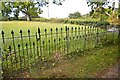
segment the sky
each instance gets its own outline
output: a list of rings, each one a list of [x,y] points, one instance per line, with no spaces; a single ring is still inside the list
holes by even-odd
[[[49,18],[67,18],[69,14],[69,13],[73,13],[77,11],[78,11],[83,15],[89,13],[91,10],[90,6],[89,8],[86,2],[86,0],[66,0],[61,4],[63,5],[57,6],[59,5],[52,4],[52,0],[50,0],[49,9]],[[48,18],[48,7],[45,6],[41,8],[43,11],[43,13],[39,16],[43,17]]]
[[[73,13],[77,11],[81,13],[81,15],[83,15],[89,13],[91,10],[90,6],[89,8],[86,1],[88,0],[66,0],[61,4],[63,5],[59,5],[59,6],[52,3],[53,0],[49,0],[49,10],[48,12],[48,7],[46,6],[41,7],[41,9],[44,11],[42,12],[44,13],[40,14],[41,17],[48,18],[67,18],[70,13]],[[19,17],[24,16],[21,11]],[[108,0],[112,2],[114,0]],[[118,4],[117,4],[114,6],[118,6]],[[48,13],[49,13],[49,17],[48,17]],[[113,5],[111,4],[110,4],[108,5]],[[117,1],[119,0],[115,0]]]

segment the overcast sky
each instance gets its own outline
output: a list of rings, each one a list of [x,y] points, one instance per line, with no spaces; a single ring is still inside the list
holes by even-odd
[[[49,11],[48,10],[48,7],[45,6],[41,8],[43,11],[43,13],[39,15],[42,17],[48,18],[48,12],[49,12],[49,19],[50,18],[67,18],[69,14],[69,13],[73,13],[77,11],[78,11],[83,15],[89,13],[91,10],[90,6],[89,8],[86,1],[88,0],[66,0],[62,3],[63,4],[59,6],[52,3],[53,0],[49,0],[49,4],[50,2],[49,7]],[[21,16],[23,16],[21,12],[20,15]],[[110,0],[108,1],[112,1],[114,0]]]
[[[52,0],[50,0],[49,9],[49,18],[57,18],[55,17],[60,18],[64,18],[68,17],[69,13],[75,13],[73,12],[78,11],[83,15],[89,12],[90,11],[91,11],[90,7],[87,6],[86,0],[64,0],[66,1],[61,4],[63,5],[57,6],[59,5],[52,4],[52,1],[51,3]],[[48,18],[48,7],[45,6],[42,8],[43,12],[40,16]]]

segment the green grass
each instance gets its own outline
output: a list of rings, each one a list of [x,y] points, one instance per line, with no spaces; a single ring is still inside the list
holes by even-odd
[[[56,77],[54,78],[64,78],[62,77],[67,78],[95,78],[102,72],[111,66],[115,64],[118,58],[118,45],[116,44],[109,44],[105,46],[104,45],[101,49],[101,47],[92,49],[88,51],[80,52],[82,53],[77,53],[77,57],[75,53],[74,56],[74,57],[69,58],[61,60],[57,63],[51,68],[46,68],[41,70],[41,69],[37,67],[39,66],[33,67],[28,71],[22,71],[24,72],[17,74],[19,75],[15,75],[21,78],[47,78],[45,77],[49,78],[52,77],[52,78]],[[79,54],[81,55],[78,55]]]
[[[31,30],[31,34],[35,34],[37,32],[38,26],[40,28],[42,32],[40,33],[44,33],[44,29],[47,28],[47,30],[50,30],[50,28],[54,28],[52,29],[55,30],[55,28],[65,28],[65,26],[67,26],[72,27],[70,26],[74,27],[79,25],[64,24],[60,23],[52,23],[46,22],[48,23],[42,22],[35,22],[21,21],[13,21],[5,22],[7,21],[3,21],[1,22],[0,23],[2,24],[1,28],[2,26],[2,30],[6,33],[5,34],[6,37],[11,36],[10,34],[12,30],[14,31],[15,35],[16,36],[20,35],[19,32],[20,29],[23,30],[23,35],[27,35],[27,32],[29,28]]]

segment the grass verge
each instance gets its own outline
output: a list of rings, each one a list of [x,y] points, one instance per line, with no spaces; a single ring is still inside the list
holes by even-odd
[[[60,60],[59,62],[55,64],[56,63],[50,63],[54,66],[50,68],[47,68],[41,69],[37,67],[33,67],[31,70],[27,71],[25,71],[21,73],[18,75],[17,76],[17,77],[28,78],[28,77],[31,78],[47,78],[45,77],[51,78],[49,77],[55,78],[53,77],[62,78],[96,78],[97,74],[102,71],[103,71],[109,67],[110,66],[116,63],[116,62],[118,58],[118,45],[114,44],[111,44],[104,46],[100,48],[95,48],[89,51],[90,50],[85,51],[80,53],[80,52],[76,54],[74,54],[78,56],[73,56],[73,57]],[[81,55],[78,55],[79,54]]]

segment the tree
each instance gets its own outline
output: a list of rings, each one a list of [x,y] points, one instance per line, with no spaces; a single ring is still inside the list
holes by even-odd
[[[11,13],[13,12],[15,19],[18,19],[19,14],[21,11],[24,15],[25,13],[25,15],[27,19],[27,21],[30,21],[32,17],[38,17],[38,15],[42,13],[41,7],[45,6],[49,4],[49,0],[29,0],[29,2],[26,0],[26,2],[11,2],[13,1],[9,2],[2,2],[2,6],[1,13],[2,11],[2,16],[9,17],[10,17]],[[62,2],[65,0],[53,0],[53,3],[57,5],[62,5]]]
[[[120,6],[117,11],[115,7],[115,2],[112,2],[112,6],[107,6],[110,7],[106,9],[105,7],[104,9],[104,5],[108,5],[109,2],[106,0],[101,1],[103,2],[93,2],[93,0],[88,0],[88,3],[87,1],[88,6],[91,6],[92,11],[90,13],[92,17],[96,12],[97,11],[101,12],[100,15],[106,14],[107,17],[108,15],[109,22],[116,25],[117,24],[115,23],[120,24],[119,22],[120,20],[118,19],[120,12]],[[120,4],[120,3],[119,2],[119,4]]]
[[[12,13],[11,2],[1,2],[1,12],[3,17],[5,18],[9,18],[10,14]]]
[[[95,2],[92,0],[88,0],[87,5],[88,3],[89,8],[90,6],[92,10],[90,13],[90,17],[91,16],[95,14],[97,13],[95,12],[100,13],[101,12],[106,14],[106,15],[110,16],[110,15],[107,11],[103,6],[107,5],[109,2],[106,1],[108,0],[106,0],[99,2]],[[109,9],[111,9],[110,7]]]
[[[18,19],[19,14],[20,10],[23,14],[25,14],[27,18],[27,21],[30,21],[31,19],[31,17],[33,17],[37,16],[42,13],[42,11],[40,7],[38,7],[42,5],[39,5],[39,2],[13,2],[12,5],[14,9],[13,13],[14,11],[14,16]],[[37,6],[37,7],[36,8],[36,6]]]
[[[71,18],[75,18],[73,19],[77,18],[80,18],[81,17],[81,13],[77,12],[73,13],[70,13],[68,17]]]

